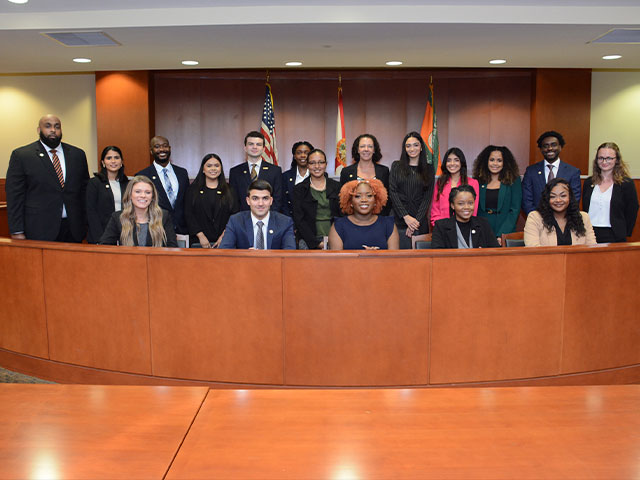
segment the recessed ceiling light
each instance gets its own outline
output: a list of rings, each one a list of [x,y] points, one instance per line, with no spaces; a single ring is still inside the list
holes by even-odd
[[[28,2],[28,0],[9,0],[9,2],[16,4],[24,4]]]
[[[613,54],[611,55],[606,55],[602,57],[602,59],[607,60],[613,60],[622,58],[622,56],[618,54]]]
[[[74,58],[73,61],[77,63],[91,63],[92,60],[88,58]]]
[[[199,62],[194,60],[184,60],[186,61],[182,61],[181,63],[186,66],[194,66],[199,64]]]
[[[403,64],[403,62],[401,61],[388,61],[387,60],[386,65],[391,66],[398,66]]]
[[[286,64],[284,65],[288,66],[301,66],[302,64],[302,62],[298,61],[292,61],[284,63]]]
[[[504,59],[494,59],[489,61],[490,64],[505,64],[506,62],[506,60]]]

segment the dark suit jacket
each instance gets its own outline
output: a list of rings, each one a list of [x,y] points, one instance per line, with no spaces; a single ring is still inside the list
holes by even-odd
[[[188,234],[188,230],[186,225],[186,221],[184,217],[184,200],[187,189],[190,183],[187,170],[172,163],[172,166],[178,180],[179,186],[174,207],[171,206],[167,195],[161,180],[158,176],[157,170],[153,164],[136,174],[146,176],[152,180],[158,192],[159,206],[170,213],[173,221],[175,232],[179,234]]]
[[[121,211],[112,213],[108,224],[99,242],[100,244],[107,245],[115,245],[119,242],[122,229],[120,218]],[[173,228],[173,223],[169,212],[163,209],[162,212],[163,217],[162,220],[163,225],[166,235],[166,243],[162,246],[171,247],[178,247],[175,232]],[[150,233],[148,231],[146,242],[147,245],[151,245],[152,241]],[[138,246],[137,231],[133,235],[134,246]]]
[[[221,249],[247,249],[254,246],[254,241],[253,228],[250,211],[242,211],[231,216],[227,224],[223,238],[219,247]],[[278,212],[271,211],[269,217],[269,222],[265,233],[266,235],[267,249],[296,249],[293,227],[293,222],[291,218]]]
[[[489,214],[485,205],[487,185],[481,183],[479,191],[478,216],[487,218],[496,237],[509,233],[515,232],[517,220],[521,210],[522,194],[522,185],[519,176],[511,185],[501,184],[498,193],[498,204],[497,209],[493,214]]]
[[[96,173],[89,181],[87,186],[86,201],[87,216],[89,228],[87,238],[88,243],[98,243],[115,209],[115,205],[113,193],[110,185],[106,176],[100,173]],[[122,196],[123,196],[129,180],[125,175],[119,182]]]
[[[527,167],[522,182],[522,207],[527,215],[532,211],[536,209],[540,200],[543,191],[546,185],[545,161],[544,160]],[[564,162],[560,161],[558,172],[554,172],[556,178],[562,178],[568,181],[574,193],[577,202],[579,203],[581,192],[580,169]]]
[[[317,202],[312,196],[311,191],[310,176],[294,187],[294,201],[293,216],[298,238],[303,238],[310,249],[315,249],[318,243],[317,238],[316,222]],[[332,217],[332,222],[335,217],[341,216],[340,202],[339,197],[340,184],[330,178],[326,178],[326,195],[328,199]]]
[[[635,225],[639,206],[637,195],[634,183],[632,179],[626,178],[622,184],[614,184],[611,198],[610,209],[610,218],[611,226],[616,241],[621,242],[625,241],[627,236],[631,236]],[[588,212],[593,191],[592,176],[584,181],[582,201],[583,211]]]
[[[346,183],[353,180],[357,180],[357,170],[358,162],[342,169],[340,176],[340,186],[342,187]],[[375,177],[382,182],[388,193],[389,191],[389,168],[376,162],[374,165],[375,173]],[[381,215],[390,215],[391,209],[391,198],[389,195],[386,206],[382,209]]]
[[[436,221],[432,235],[432,243],[431,245],[433,249],[457,249],[458,245],[455,216],[450,218],[442,219]],[[473,248],[480,248],[499,247],[496,237],[487,220],[480,217],[471,217],[471,235],[473,244]]]
[[[81,149],[65,143],[61,144],[65,159],[65,167],[66,173],[64,190],[61,186],[50,158],[40,140],[12,151],[6,178],[6,188],[9,229],[11,233],[24,232],[26,239],[54,241],[59,235],[63,206],[65,206],[71,234],[76,242],[81,242],[86,235],[86,214],[85,207],[86,189],[89,176],[86,155]]]
[[[233,188],[237,196],[237,204],[241,211],[248,211],[249,207],[246,201],[247,194],[247,190],[252,180],[247,161],[235,166],[230,170],[229,179],[229,183]],[[269,182],[273,189],[273,203],[270,211],[280,212],[283,210],[282,197],[282,172],[279,166],[271,164],[263,160],[258,174],[258,178]]]
[[[297,172],[297,165],[282,173],[283,202],[282,214],[283,213],[291,217],[293,216],[294,191]]]

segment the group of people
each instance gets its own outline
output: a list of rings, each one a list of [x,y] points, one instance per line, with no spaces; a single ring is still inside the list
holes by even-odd
[[[597,150],[593,163],[593,174],[581,186],[579,169],[559,160],[565,141],[561,134],[552,130],[541,134],[537,142],[544,160],[528,167],[521,181],[514,155],[507,147],[489,145],[475,159],[472,176],[468,176],[467,161],[461,148],[449,148],[442,158],[440,177],[435,177],[435,165],[427,161],[427,146],[418,132],[410,132],[403,138],[399,159],[388,168],[379,163],[383,155],[376,137],[367,133],[356,137],[352,147],[353,164],[342,169],[339,182],[327,176],[327,155],[306,140],[293,144],[291,167],[286,171],[262,159],[266,139],[259,131],[248,132],[244,140],[245,161],[230,169],[229,180],[225,178],[222,159],[213,153],[204,156],[195,179],[190,183],[187,170],[172,163],[169,139],[157,135],[149,141],[153,163],[129,179],[125,173],[123,151],[113,144],[102,149],[99,171],[89,180],[85,152],[63,142],[60,119],[50,114],[41,118],[38,127],[39,140],[12,152],[6,182],[9,223],[12,238],[77,242],[83,241],[88,222],[88,243],[177,247],[176,234],[189,235],[189,246],[207,248],[300,249],[388,249],[411,248],[412,237],[432,232],[432,248],[479,248],[500,246],[502,235],[514,232],[522,208],[527,215],[523,238],[527,246],[607,243],[625,241],[635,225],[638,208],[637,193],[616,143],[603,143]]]

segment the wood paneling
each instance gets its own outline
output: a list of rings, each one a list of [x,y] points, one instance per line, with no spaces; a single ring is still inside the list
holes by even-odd
[[[535,163],[543,159],[537,146],[536,141],[539,135],[548,130],[554,130],[562,134],[566,143],[559,157],[564,161],[580,169],[582,174],[587,175],[591,154],[589,150],[589,144],[591,104],[591,69],[536,69],[534,84],[531,115],[530,163]]]
[[[5,246],[0,251],[0,292],[2,292],[0,304],[0,347],[30,355],[48,358],[49,354],[47,342],[47,322],[45,312],[45,298],[43,282],[42,250]]]
[[[126,174],[132,175],[150,164],[149,141],[153,135],[154,107],[150,102],[150,96],[149,71],[128,71],[126,72],[96,72],[96,118],[98,145],[98,159],[103,148],[109,145],[119,146],[123,152]]]
[[[0,402],[3,412],[0,418],[0,460],[2,467],[1,477],[7,479],[47,478],[82,479],[160,479],[164,477],[208,392],[204,387],[176,388],[166,387],[50,385],[16,385],[1,384],[0,389]]]
[[[283,384],[282,268],[280,258],[262,258],[258,256],[246,258],[204,257],[183,258],[176,256],[156,256],[149,258],[149,296],[154,375],[161,376],[246,383]]]
[[[602,387],[575,387],[451,389],[321,390],[210,391],[166,478],[179,479],[239,478],[246,479],[310,479],[343,478],[383,479],[533,479],[636,478],[638,469],[640,410],[640,386],[606,386]]]
[[[44,250],[44,275],[50,355],[52,360],[117,371],[151,374],[151,367],[147,286],[146,257],[139,255],[123,255],[112,253],[115,247],[107,247],[108,251],[102,253],[75,251]]]
[[[285,373],[286,385],[411,385],[428,383],[429,312],[430,308],[428,293],[430,289],[431,258],[369,258],[365,262],[355,257],[351,259],[339,258],[286,258],[284,264]]]
[[[430,382],[434,384],[536,377],[559,374],[560,363],[563,303],[558,287],[564,285],[564,255],[549,254],[541,256],[435,258],[433,264]]]

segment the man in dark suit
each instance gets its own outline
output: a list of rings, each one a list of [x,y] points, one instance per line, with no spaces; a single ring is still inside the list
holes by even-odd
[[[40,139],[34,143],[18,148],[12,152],[6,177],[6,190],[9,228],[12,238],[68,242],[81,242],[86,235],[86,215],[85,202],[86,188],[89,176],[85,151],[62,142],[61,120],[56,115],[46,115],[41,118],[37,129]]]
[[[174,164],[170,163],[171,149],[168,139],[161,136],[154,136],[150,142],[150,152],[154,160],[150,166],[139,172],[135,175],[143,175],[152,180],[158,192],[159,207],[170,212],[174,225],[174,229],[177,234],[188,234],[184,213],[184,199],[189,183],[187,170]]]
[[[296,249],[292,218],[275,211],[270,211],[273,201],[271,185],[267,181],[260,179],[256,179],[249,186],[247,192],[246,203],[249,207],[249,211],[242,211],[231,216],[228,222],[219,248],[236,249]]]
[[[580,170],[577,168],[560,160],[559,155],[565,144],[565,140],[561,134],[555,131],[547,131],[540,135],[537,141],[537,144],[544,158],[544,160],[529,166],[525,172],[522,183],[522,207],[527,215],[537,207],[546,184],[553,178],[562,178],[568,181],[574,193],[576,199],[579,203],[581,193]]]
[[[244,148],[246,155],[246,161],[234,167],[230,170],[229,183],[233,188],[237,197],[237,202],[241,210],[249,210],[248,206],[242,197],[253,180],[258,179],[266,180],[272,186],[273,196],[273,202],[272,211],[282,212],[282,172],[279,166],[275,165],[263,160],[262,155],[264,151],[265,139],[263,134],[256,131],[251,131],[245,136],[244,143]]]

